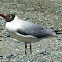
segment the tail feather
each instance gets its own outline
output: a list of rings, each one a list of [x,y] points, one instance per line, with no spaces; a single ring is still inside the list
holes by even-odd
[[[57,34],[62,34],[62,30],[55,30],[53,31]]]

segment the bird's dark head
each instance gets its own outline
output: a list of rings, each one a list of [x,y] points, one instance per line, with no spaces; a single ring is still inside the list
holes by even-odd
[[[11,22],[10,21],[14,20],[15,15],[13,14],[6,15],[6,16],[2,14],[0,14],[0,16],[2,16],[7,22]]]

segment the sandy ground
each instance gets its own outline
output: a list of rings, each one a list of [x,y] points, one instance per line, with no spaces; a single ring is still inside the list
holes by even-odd
[[[0,62],[62,62],[62,35],[57,35],[57,37],[46,38],[41,40],[40,42],[32,43],[32,54],[28,53],[30,52],[29,49],[29,45],[28,43],[27,55],[24,54],[25,49],[24,47],[24,43],[20,41],[18,41],[15,39],[10,37],[6,37],[9,36],[8,33],[5,28],[5,23],[6,23],[2,17],[0,17]],[[0,0],[0,13],[2,13],[6,15],[9,14],[13,14],[11,13],[16,14],[18,15],[20,19],[22,19],[26,21],[30,21],[34,23],[36,23],[44,27],[48,28],[59,29],[59,30],[62,29],[62,1],[60,0],[54,0],[56,1],[52,0],[33,0],[35,1],[31,0],[22,0],[24,1],[20,0]],[[4,37],[1,37],[2,36]]]

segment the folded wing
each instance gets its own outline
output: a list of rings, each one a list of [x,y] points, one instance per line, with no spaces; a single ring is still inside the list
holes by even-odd
[[[40,26],[36,24],[30,22],[24,21],[20,24],[22,26],[18,28],[17,31],[18,33],[26,36],[27,35],[29,35],[39,38],[50,36],[55,35],[55,32],[51,29],[47,29]],[[22,27],[22,28],[21,29],[21,27]]]

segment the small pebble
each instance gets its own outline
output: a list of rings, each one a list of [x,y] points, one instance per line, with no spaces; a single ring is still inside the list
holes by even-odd
[[[47,55],[51,55],[51,53],[47,52],[42,52],[39,54]]]
[[[5,38],[10,37],[10,35],[8,34],[4,36]]]
[[[0,56],[1,59],[3,56]]]
[[[0,41],[2,41],[1,39]]]
[[[13,54],[10,55],[5,58],[10,58],[14,56]]]

